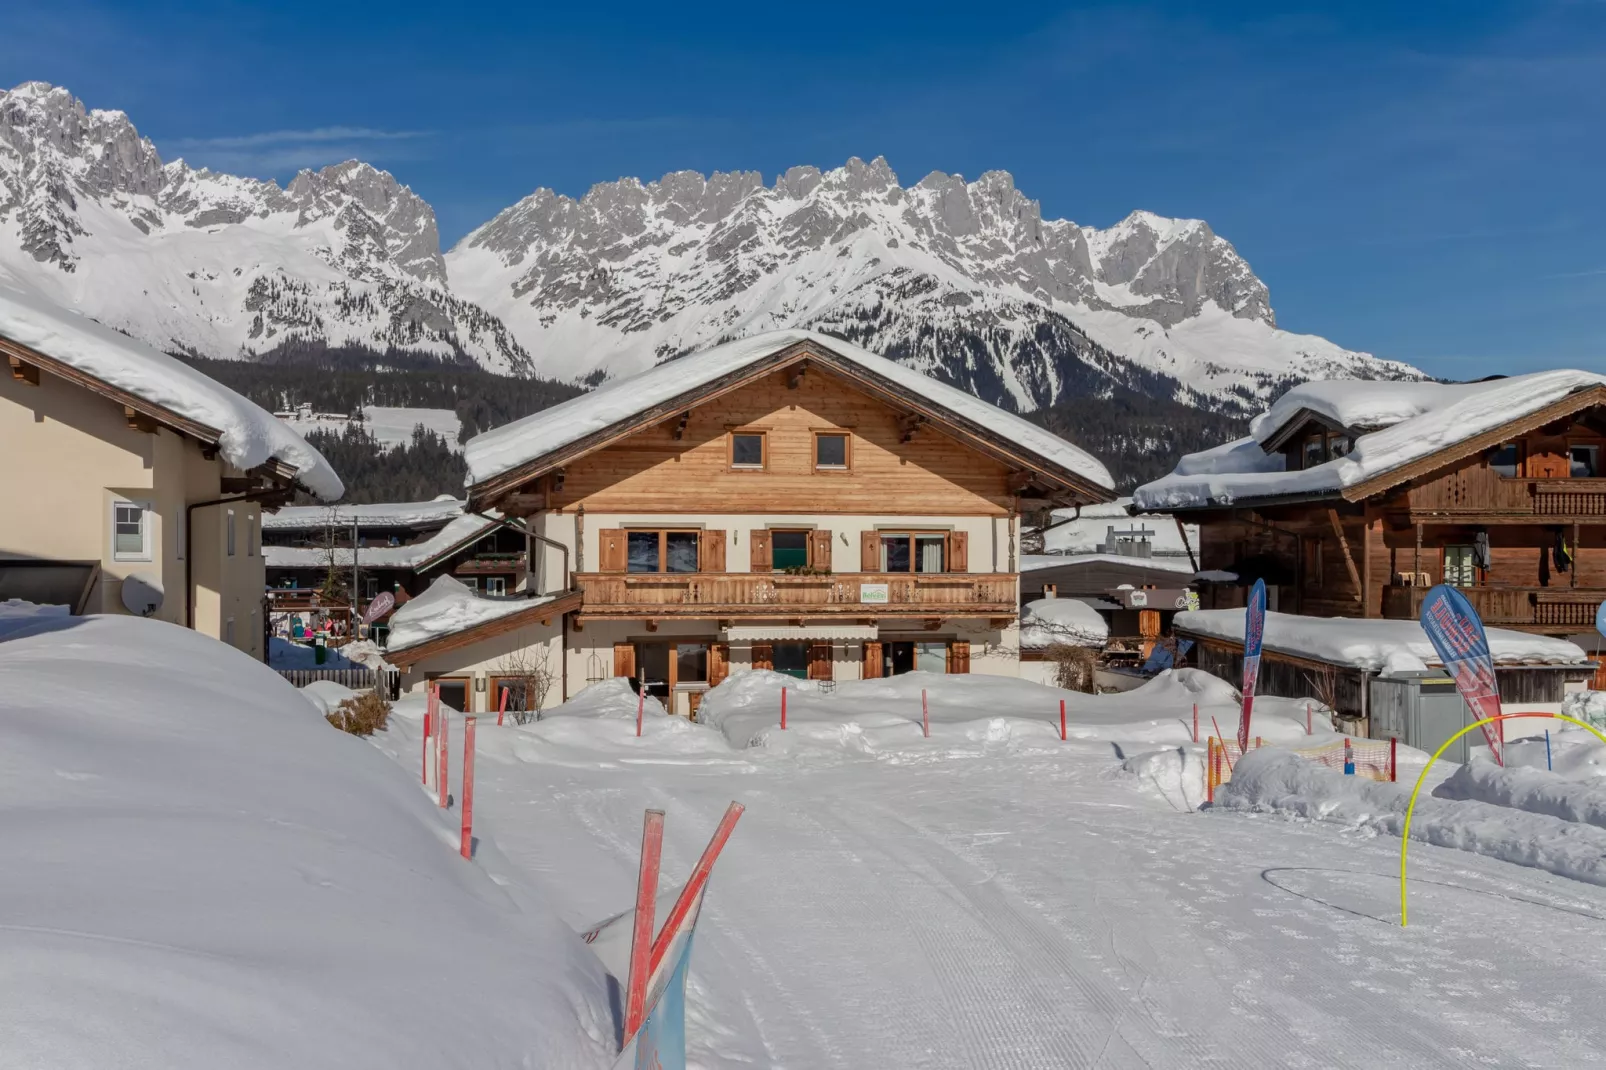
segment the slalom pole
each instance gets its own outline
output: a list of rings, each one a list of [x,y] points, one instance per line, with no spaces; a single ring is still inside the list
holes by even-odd
[[[1397,782],[1397,737],[1391,737],[1390,741],[1389,776],[1390,782]]]
[[[504,725],[504,719],[509,697],[509,689],[505,686],[499,689],[501,691],[498,709],[497,725],[500,727]]]
[[[471,860],[473,855],[472,819],[474,775],[476,717],[468,716],[465,720],[461,817],[461,832],[460,853],[464,859]]]
[[[923,735],[929,739],[929,718],[926,689],[922,689],[922,719]]]
[[[1066,708],[1065,700],[1062,698],[1059,702],[1060,735],[1063,742],[1067,739]]]
[[[633,932],[629,963],[625,1012],[624,1044],[628,1045],[643,1023],[654,932],[654,914],[661,859],[664,817],[664,811],[648,809],[645,813],[641,856],[638,874],[638,891],[633,922]]]
[[[1312,708],[1309,702],[1307,704],[1307,736],[1312,735]]]
[[[714,833],[688,879],[652,945],[647,972],[649,977],[657,971],[677,931],[695,905],[709,878],[713,864],[723,849],[744,809],[743,805],[733,801],[729,805]]]
[[[643,728],[644,703],[645,697],[645,689],[644,686],[642,690],[638,695],[638,708],[636,720],[636,736],[641,737]]]
[[[448,808],[449,797],[448,792],[449,771],[448,767],[449,745],[448,739],[449,717],[442,713],[439,720],[437,773],[438,801],[439,807],[443,809]]]
[[[1192,742],[1196,744],[1199,740],[1199,732],[1198,703],[1193,703],[1192,708]]]
[[[787,727],[787,688],[783,687],[781,691],[780,714],[780,728],[783,732]]]
[[[1546,752],[1547,760],[1547,771],[1553,771],[1552,760],[1551,741],[1548,727],[1545,731]]]

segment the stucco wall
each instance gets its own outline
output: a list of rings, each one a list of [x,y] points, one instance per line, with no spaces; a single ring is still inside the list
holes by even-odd
[[[513,667],[510,660],[520,658],[536,662],[544,658],[556,676],[541,708],[549,708],[562,702],[561,621],[554,620],[548,625],[535,624],[426,659],[410,667],[401,677],[402,692],[409,694],[422,693],[425,683],[438,676],[467,678],[470,682],[470,713],[495,713],[497,700],[490,690],[490,677],[507,673]],[[485,691],[475,690],[476,679],[486,679]]]

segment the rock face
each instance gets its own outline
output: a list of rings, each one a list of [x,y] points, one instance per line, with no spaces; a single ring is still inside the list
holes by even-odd
[[[387,173],[357,161],[300,173],[287,186],[165,163],[121,111],[89,111],[64,89],[30,82],[0,95],[0,269],[30,280],[49,296],[165,349],[219,357],[261,358],[292,345],[352,345],[470,360],[496,372],[586,381],[632,372],[718,340],[785,326],[807,326],[844,336],[1005,406],[1023,411],[1124,385],[1145,394],[1236,414],[1256,410],[1290,382],[1333,377],[1420,378],[1416,369],[1277,329],[1266,288],[1231,245],[1202,222],[1136,213],[1105,231],[1050,219],[1000,171],[970,181],[937,172],[906,188],[882,158],[826,171],[796,166],[767,187],[759,173],[674,173],[648,184],[632,178],[599,185],[577,201],[543,188],[497,215],[443,256],[431,206]]]
[[[1234,414],[1252,411],[1291,382],[1330,377],[1420,378],[1416,369],[1277,329],[1266,287],[1231,246],[1201,221],[1167,219],[1139,211],[1105,231],[1047,219],[1005,172],[989,172],[973,182],[937,172],[905,188],[883,159],[828,171],[796,167],[767,187],[757,173],[673,173],[649,184],[633,179],[598,185],[578,201],[540,189],[467,236],[446,257],[453,290],[497,314],[532,351],[547,372],[564,378],[624,374],[717,340],[784,326],[808,326],[839,334],[1006,406],[1028,411],[1070,395],[1107,393],[1113,383]]]
[[[193,169],[181,161],[166,164],[121,111],[88,111],[66,89],[30,82],[0,95],[0,268],[23,277],[52,297],[162,348],[225,358],[268,354],[292,341],[426,352],[520,375],[534,371],[530,356],[492,315],[449,292],[433,209],[387,173],[355,161],[300,174],[287,186]]]

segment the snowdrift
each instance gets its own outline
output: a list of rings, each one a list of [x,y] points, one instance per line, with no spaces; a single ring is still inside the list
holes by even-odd
[[[1540,768],[1528,767],[1501,767],[1491,762],[1472,762],[1459,767],[1454,774],[1436,787],[1432,794],[1440,799],[1473,800],[1606,828],[1606,788],[1564,777]]]
[[[180,627],[130,617],[42,619],[0,641],[0,713],[6,727],[0,825],[7,864],[0,876],[6,967],[0,974],[0,1025],[8,1065],[67,1067],[147,1066],[219,1068],[462,1066],[605,1067],[611,1063],[613,1023],[602,965],[527,885],[495,883],[454,851],[456,828],[378,748],[328,727],[315,704],[249,657]]]
[[[1412,839],[1480,854],[1606,887],[1606,829],[1541,813],[1531,813],[1478,801],[1455,801],[1426,795],[1419,797],[1411,827]],[[1334,823],[1352,829],[1399,836],[1402,832],[1412,786],[1352,778],[1279,749],[1266,748],[1247,753],[1235,766],[1232,780],[1217,791],[1216,808],[1229,811],[1269,813]]]

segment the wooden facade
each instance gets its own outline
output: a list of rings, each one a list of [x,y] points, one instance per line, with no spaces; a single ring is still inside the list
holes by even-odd
[[[1276,609],[1308,615],[1415,619],[1427,588],[1445,581],[1463,589],[1489,625],[1563,636],[1591,630],[1597,606],[1606,598],[1606,421],[1606,389],[1594,388],[1546,410],[1344,491],[1302,501],[1267,502],[1189,512],[1201,525],[1201,568],[1237,573],[1241,586],[1214,589],[1204,597],[1206,607],[1242,605],[1246,587],[1260,577],[1275,591]],[[1335,432],[1313,420],[1270,441],[1282,449],[1292,467],[1316,455],[1315,437]],[[1329,439],[1323,448],[1345,450]]]

